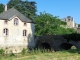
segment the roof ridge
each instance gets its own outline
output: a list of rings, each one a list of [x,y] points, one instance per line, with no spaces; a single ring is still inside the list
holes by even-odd
[[[3,13],[0,14],[0,19],[7,19],[8,20],[15,15],[19,17],[21,20],[21,21],[26,22],[32,22],[32,20],[31,20],[25,16],[16,9],[13,7],[12,8],[8,10],[3,12]]]

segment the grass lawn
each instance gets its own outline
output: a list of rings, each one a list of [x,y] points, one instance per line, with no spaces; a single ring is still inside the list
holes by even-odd
[[[72,50],[68,51],[59,51],[55,52],[43,53],[38,52],[40,53],[30,53],[32,54],[28,53],[27,53],[24,55],[19,54],[15,56],[9,57],[11,56],[0,56],[0,60],[80,60],[80,56],[79,52],[78,52],[75,50]]]

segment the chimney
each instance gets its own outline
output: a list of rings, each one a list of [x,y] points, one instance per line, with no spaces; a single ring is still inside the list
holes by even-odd
[[[7,5],[4,5],[4,11],[7,11]]]

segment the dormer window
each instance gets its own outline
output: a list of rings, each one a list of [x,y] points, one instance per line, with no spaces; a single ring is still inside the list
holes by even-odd
[[[19,23],[17,18],[15,18],[14,21],[14,25],[18,25],[18,23]]]
[[[26,26],[27,25],[24,21],[24,26]]]
[[[8,21],[6,20],[5,19],[4,24],[8,24]]]

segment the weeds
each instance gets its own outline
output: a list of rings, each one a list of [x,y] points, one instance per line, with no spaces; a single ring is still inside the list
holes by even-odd
[[[12,53],[11,52],[10,57],[15,56],[15,55],[16,54]]]
[[[2,54],[4,54],[4,50],[2,49],[0,49],[0,54],[4,55]]]
[[[25,56],[26,50],[24,47],[21,53],[23,56],[24,54]]]
[[[33,49],[28,52],[25,52],[28,50],[25,49],[24,48],[20,54],[17,54],[17,57],[18,58],[24,60],[30,60],[28,59],[37,60],[35,59],[42,60],[47,60],[45,59],[50,60],[57,60],[55,59],[60,60],[65,60],[65,59],[69,60],[73,60],[73,58],[76,60],[80,60],[80,55],[79,57],[80,53],[79,55],[80,51],[80,49],[75,49],[65,50],[54,52],[55,51],[50,52],[52,51],[46,49],[42,49],[36,48],[37,49]],[[16,58],[15,54],[16,56],[16,54],[12,53],[2,56],[1,54],[0,59],[3,60],[16,60]],[[23,56],[25,58],[22,58]],[[28,54],[27,56],[25,55]],[[1,49],[0,51],[2,51]],[[73,55],[73,53],[74,53],[74,54]],[[14,56],[15,56],[15,57],[14,57]],[[21,58],[20,58],[20,57],[21,57]]]

